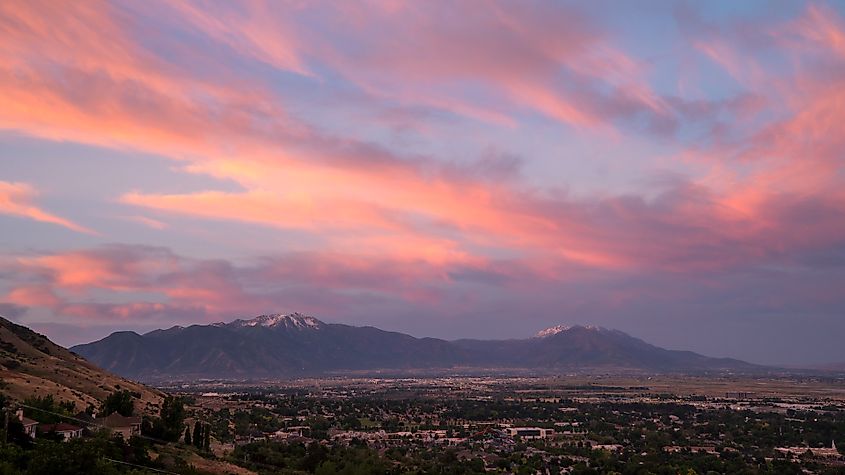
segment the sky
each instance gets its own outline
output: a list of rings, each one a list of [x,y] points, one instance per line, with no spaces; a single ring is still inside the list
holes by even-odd
[[[845,361],[845,36],[845,8],[841,2],[757,1],[666,2],[400,1],[85,1],[13,0],[0,2],[0,313],[67,345],[95,340],[119,329],[140,331],[299,311],[328,322],[365,325],[437,338],[524,338],[555,324],[590,324],[619,329],[656,345],[767,364],[812,365]]]

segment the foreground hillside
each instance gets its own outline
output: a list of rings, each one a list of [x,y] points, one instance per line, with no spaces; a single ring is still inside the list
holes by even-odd
[[[349,371],[406,370],[457,368],[473,370],[481,368],[516,369],[540,371],[607,369],[657,372],[752,371],[760,368],[737,360],[710,358],[690,352],[661,349],[619,331],[595,327],[556,327],[542,331],[535,338],[496,341],[474,340],[447,341],[433,338],[416,338],[409,335],[374,328],[325,323],[315,318],[299,314],[275,314],[231,322],[156,330],[142,335],[132,332],[117,332],[99,341],[74,347],[74,351],[108,370],[127,377],[143,380],[204,378],[260,378],[291,377]]]
[[[96,407],[111,393],[119,389],[126,389],[140,395],[135,408],[146,413],[157,411],[153,408],[160,404],[163,394],[146,386],[106,372],[66,349],[53,343],[44,336],[0,317],[0,388],[0,392],[12,398],[20,400],[36,395],[40,396],[53,395],[58,401],[71,401],[81,410],[92,404]]]

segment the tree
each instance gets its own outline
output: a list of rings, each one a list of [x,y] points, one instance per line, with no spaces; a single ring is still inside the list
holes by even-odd
[[[9,414],[8,425],[7,431],[4,435],[5,441],[18,445],[19,447],[28,448],[32,445],[32,441],[28,435],[26,434],[23,426],[19,420],[11,414]]]
[[[168,396],[164,399],[160,413],[160,417],[149,419],[145,418],[142,424],[142,434],[147,436],[172,442],[176,442],[182,436],[185,416],[185,411],[183,401],[179,397]]]
[[[184,434],[184,443],[187,445],[192,445],[191,434],[190,428],[186,426]]]
[[[39,422],[44,423],[54,423],[61,422],[66,416],[70,416],[75,408],[73,402],[67,401],[57,402],[51,394],[43,397],[36,396],[32,396],[26,399],[23,404],[26,409],[26,415]]]
[[[196,421],[194,425],[193,434],[193,445],[199,449],[201,449],[203,444],[203,428],[200,422]]]
[[[103,415],[106,416],[116,412],[127,417],[132,416],[134,411],[134,405],[131,392],[127,390],[120,390],[112,393],[107,397],[103,404]]]
[[[29,455],[30,459],[25,473],[35,475],[109,474],[119,474],[119,470],[111,462],[105,461],[104,457],[117,459],[122,458],[121,447],[116,446],[113,441],[106,439],[97,439],[91,440],[75,439],[66,443],[45,441],[37,443],[35,448]]]
[[[204,435],[203,448],[206,452],[210,451],[210,426],[205,424],[203,433]]]

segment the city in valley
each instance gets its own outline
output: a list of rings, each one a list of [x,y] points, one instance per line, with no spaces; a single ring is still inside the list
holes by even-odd
[[[183,422],[190,430],[178,434],[170,447],[152,438],[128,437],[129,448],[148,447],[152,460],[169,460],[163,467],[190,466],[193,473],[521,473],[529,474],[652,473],[843,473],[845,460],[836,448],[836,440],[845,440],[845,376],[751,376],[583,375],[573,374],[554,377],[501,376],[352,376],[284,381],[240,382],[227,381],[171,382],[161,387],[184,407]],[[98,425],[79,422],[85,437],[97,437]],[[208,443],[190,441],[205,431],[211,435]],[[35,408],[24,413],[40,419],[44,412]]]
[[[415,346],[447,348],[456,343],[422,340],[378,329],[327,324],[310,317],[293,314],[264,316],[222,324],[149,332],[145,345],[154,346],[172,375],[158,372],[145,356],[123,339],[145,339],[124,332],[75,348],[102,366],[123,373],[142,371],[146,385],[108,372],[32,330],[0,318],[0,406],[4,419],[0,457],[0,473],[40,474],[71,473],[296,474],[461,474],[582,474],[621,473],[625,474],[844,473],[845,459],[835,443],[845,441],[845,374],[831,370],[787,370],[660,349],[617,331],[583,327],[553,327],[528,340],[476,341],[465,348],[529,348],[544,353],[562,349],[557,366],[542,368],[429,367],[365,370],[358,366],[377,357],[388,367],[400,340],[404,356]],[[335,368],[310,375],[272,378],[238,375],[241,371],[261,373],[262,363],[283,372],[286,359],[267,361],[267,354],[255,351],[259,341],[282,341],[296,355],[296,341],[316,342],[329,337],[332,346],[359,358],[329,359]],[[639,360],[653,364],[691,364],[712,369],[657,371],[623,365]],[[256,345],[231,349],[209,343],[215,333],[237,341],[237,335],[251,335]],[[324,361],[307,351],[287,371],[298,371]],[[355,352],[344,346],[357,345],[363,334],[370,345]],[[566,365],[567,357],[605,366]],[[180,378],[178,368],[201,375]],[[219,377],[221,360],[232,374]],[[475,362],[473,353],[459,353],[459,358]],[[168,337],[181,343],[167,346]]]
[[[240,377],[159,377],[142,384],[108,372],[25,327],[0,318],[0,406],[5,420],[0,447],[0,473],[55,474],[67,473],[302,474],[450,474],[454,473],[579,474],[618,473],[632,474],[835,473],[845,472],[845,459],[834,444],[845,439],[845,374],[833,371],[787,370],[747,365],[749,372],[727,371],[658,372],[641,369],[571,369],[411,368],[387,370],[340,369],[313,376],[274,378]],[[293,337],[310,341],[332,333],[332,325],[292,325],[303,320],[299,315],[260,317],[233,325],[195,326],[193,331],[248,332],[283,340]],[[630,337],[619,332],[576,327],[542,332],[532,339],[508,344],[573,348],[580,341],[609,350],[609,342],[630,343]],[[209,346],[205,337],[200,367],[214,374],[209,358],[246,357],[243,352],[227,353]],[[395,338],[410,343],[402,334],[342,326],[350,342],[359,331],[383,337],[380,352]],[[638,342],[633,349],[674,359],[675,353]],[[602,356],[582,349],[578,358]],[[184,335],[183,329],[171,329],[169,335]]]
[[[836,439],[845,437],[845,377],[815,376],[794,377],[569,375],[556,377],[454,376],[424,377],[343,377],[256,384],[211,381],[169,385],[167,391],[183,396],[193,417],[209,423],[216,440],[209,449],[216,456],[260,473],[284,469],[347,474],[366,466],[367,473],[703,473],[839,473],[845,470],[845,461],[836,448]]]

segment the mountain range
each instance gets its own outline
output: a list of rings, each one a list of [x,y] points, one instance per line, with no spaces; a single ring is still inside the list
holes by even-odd
[[[165,379],[208,378],[234,379],[281,378],[355,371],[451,369],[516,369],[547,372],[565,370],[613,369],[658,372],[753,371],[761,368],[738,360],[710,358],[692,352],[669,350],[657,347],[619,331],[590,326],[558,326],[547,329],[528,339],[450,341],[433,338],[420,338],[376,328],[325,323],[311,316],[295,313],[262,315],[252,319],[206,325],[177,326],[144,334],[126,331],[114,333],[98,341],[72,347],[72,351],[107,370],[128,378],[149,381]]]

